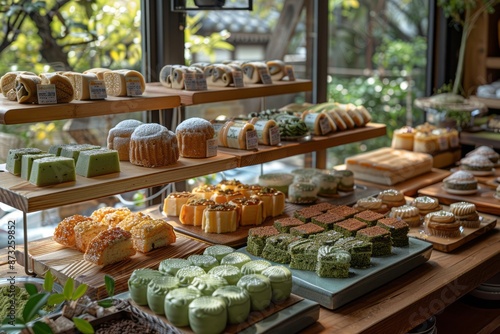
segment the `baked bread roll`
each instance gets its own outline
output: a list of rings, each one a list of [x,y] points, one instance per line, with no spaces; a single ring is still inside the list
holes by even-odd
[[[132,238],[134,249],[142,253],[146,253],[158,248],[163,247],[176,242],[176,236],[172,226],[162,219],[151,219],[144,222],[133,227],[130,231]]]
[[[92,68],[83,72],[83,74],[95,74],[99,80],[104,80],[104,73],[105,73],[113,71],[107,68]]]
[[[150,216],[142,212],[133,212],[127,216],[116,225],[116,226],[121,228],[127,231],[130,231],[133,227],[137,226],[142,223],[149,220],[153,220],[154,219]]]
[[[187,201],[184,205],[182,205],[179,217],[180,222],[185,225],[202,226],[203,214],[204,211],[207,206],[217,204],[213,200],[202,198],[192,198]]]
[[[102,224],[97,221],[93,220],[83,221],[75,225],[74,229],[75,241],[75,246],[80,252],[84,252],[87,250],[88,246],[93,239],[95,237],[101,232],[107,230],[109,226]]]
[[[271,132],[273,128],[278,128],[278,136],[279,134],[279,129],[278,125],[275,120],[269,119],[271,120],[261,119],[257,117],[253,117],[249,122],[254,125],[254,127],[257,133],[258,139],[258,143],[262,145],[275,145],[279,144],[280,140],[276,140],[273,144],[271,141]]]
[[[223,64],[211,64],[203,68],[203,70],[208,86],[228,87],[233,83],[232,68],[227,65]]]
[[[108,229],[101,232],[91,241],[84,255],[84,259],[95,264],[104,266],[122,261],[128,259],[136,253],[135,248],[134,250],[130,232],[123,230],[115,226],[114,228]]]
[[[75,226],[80,223],[86,221],[93,221],[93,219],[89,217],[77,214],[64,218],[56,227],[54,231],[53,240],[65,246],[70,247],[76,247],[75,234]]]
[[[119,159],[122,161],[129,161],[130,142],[130,138],[133,132],[138,126],[143,124],[141,121],[133,119],[128,119],[120,122],[114,127],[110,129],[107,138],[107,147],[118,151]]]
[[[0,92],[11,101],[15,101],[17,100],[16,89],[16,79],[19,74],[23,74],[36,76],[36,74],[31,72],[25,71],[11,71],[13,72],[8,72],[1,76],[0,79]]]
[[[57,73],[42,73],[40,75],[42,84],[54,84],[56,91],[56,97],[57,103],[66,103],[71,102],[74,98],[74,90],[72,85],[70,81],[67,77]]]
[[[241,66],[243,73],[243,79],[244,83],[248,84],[252,84],[261,83],[262,81],[262,74],[264,74],[268,73],[268,68],[266,64],[262,62],[246,62],[248,63],[243,63]]]
[[[35,75],[19,74],[16,78],[16,83],[15,85],[17,101],[22,104],[34,104],[38,103],[37,89],[37,85],[41,83],[41,78]]]
[[[217,149],[216,143],[214,139],[215,135],[215,131],[213,125],[208,121],[204,119],[196,117],[192,117],[181,122],[176,129],[176,135],[179,148],[179,153],[181,157],[190,158],[204,158],[215,155],[216,155]]]
[[[104,215],[100,221],[103,224],[109,227],[114,227],[116,226],[127,217],[132,213],[130,209],[126,207],[120,207],[122,208],[117,208],[111,212]]]

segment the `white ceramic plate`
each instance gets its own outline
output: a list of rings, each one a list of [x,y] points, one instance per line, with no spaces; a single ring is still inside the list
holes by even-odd
[[[470,190],[461,190],[449,189],[443,186],[442,189],[447,192],[451,194],[460,195],[471,195],[477,193],[477,191],[479,190],[479,186],[478,189],[474,189]]]

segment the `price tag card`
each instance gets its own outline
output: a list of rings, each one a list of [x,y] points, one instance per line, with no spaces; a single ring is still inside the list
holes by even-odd
[[[262,83],[265,84],[272,84],[272,79],[267,68],[268,67],[260,67],[258,71],[261,78]]]
[[[208,157],[216,156],[217,154],[218,142],[217,138],[213,138],[206,141],[206,150],[207,148],[206,155]]]
[[[287,78],[288,76],[289,81],[295,81],[296,79],[294,73],[293,66],[289,65],[285,65],[285,71]]]
[[[37,90],[38,104],[55,104],[57,103],[57,99],[56,90],[55,84],[37,84]]]
[[[327,117],[323,117],[325,118],[321,118],[319,121],[320,128],[322,135],[328,134],[332,130],[331,126]]]
[[[139,77],[127,77],[125,78],[126,84],[127,96],[141,96],[142,92],[141,81]]]
[[[280,144],[281,141],[280,136],[280,131],[279,126],[274,126],[269,129],[269,141],[271,146],[274,146]]]
[[[256,130],[251,130],[246,132],[246,149],[249,150],[257,149],[258,147],[258,135]]]
[[[197,73],[195,74],[196,80],[196,84],[197,90],[202,91],[207,90],[207,83],[204,73]]]
[[[232,71],[233,83],[236,88],[239,88],[244,87],[243,72],[238,70],[234,70]]]
[[[107,98],[107,94],[105,85],[104,81],[100,80],[93,80],[89,82],[89,86],[90,98],[92,100],[101,100]]]
[[[184,80],[184,86],[185,90],[191,91],[195,91],[199,89],[196,88],[198,87],[197,80],[195,73],[185,73],[183,74]]]

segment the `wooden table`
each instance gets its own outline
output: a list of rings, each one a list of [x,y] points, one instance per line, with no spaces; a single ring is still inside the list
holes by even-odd
[[[359,298],[340,308],[333,311],[321,307],[319,321],[307,328],[302,333],[399,333],[404,333],[433,315],[440,313],[447,307],[472,290],[477,286],[500,271],[500,227],[498,227],[450,253],[445,253],[434,250],[428,262],[390,282],[385,286]],[[10,276],[9,272],[16,272],[19,276],[24,275],[24,269],[16,264],[14,271],[9,269],[7,263],[7,249],[0,249],[0,277]],[[466,321],[465,318],[458,321]]]

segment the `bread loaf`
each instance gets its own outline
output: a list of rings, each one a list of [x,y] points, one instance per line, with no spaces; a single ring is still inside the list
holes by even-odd
[[[114,228],[108,229],[101,232],[91,241],[84,255],[84,259],[95,264],[104,266],[122,261],[128,259],[136,253],[135,248],[134,250],[130,232],[123,230],[115,226]]]

